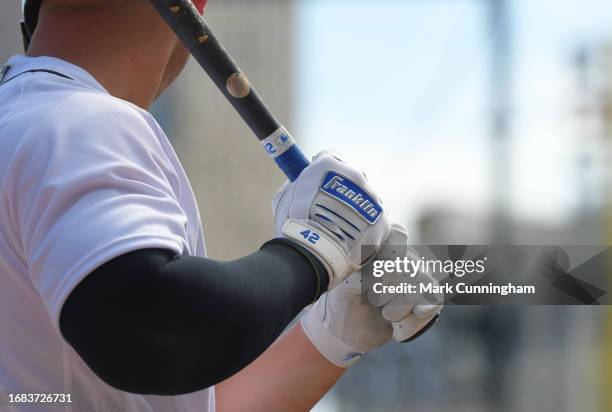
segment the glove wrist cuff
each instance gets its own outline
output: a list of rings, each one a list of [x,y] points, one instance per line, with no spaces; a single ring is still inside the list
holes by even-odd
[[[321,262],[325,267],[329,276],[329,284],[328,289],[331,289],[346,277],[353,269],[348,259],[347,252],[342,249],[336,242],[330,239],[328,234],[323,230],[315,226],[308,221],[300,221],[293,219],[289,219],[282,225],[282,232],[284,236],[296,242],[319,258]]]
[[[357,362],[365,353],[356,350],[333,334],[330,329],[326,326],[322,320],[317,318],[316,312],[311,306],[302,317],[300,321],[303,330],[306,335],[319,352],[331,363],[342,368],[347,368]]]

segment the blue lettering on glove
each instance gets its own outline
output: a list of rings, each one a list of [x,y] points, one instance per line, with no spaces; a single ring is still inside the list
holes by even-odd
[[[364,219],[371,224],[375,223],[383,212],[383,208],[364,190],[359,186],[347,178],[334,171],[329,171],[325,177],[321,185],[320,190],[327,194],[348,205]]]

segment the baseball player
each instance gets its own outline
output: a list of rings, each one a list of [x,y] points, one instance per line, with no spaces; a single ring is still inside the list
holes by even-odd
[[[285,184],[273,199],[277,237],[264,243],[260,250],[229,263],[206,259],[202,226],[190,184],[166,136],[146,108],[178,76],[189,55],[146,0],[23,0],[26,54],[12,57],[0,72],[0,390],[10,396],[3,401],[15,410],[132,411],[305,411],[317,402],[352,363],[392,338],[393,322],[402,322],[404,336],[416,336],[430,326],[440,310],[440,305],[399,305],[391,309],[387,299],[375,306],[361,303],[358,269],[370,256],[360,257],[360,245],[373,245],[375,250],[389,253],[389,245],[407,243],[404,229],[391,222],[376,193],[358,169],[323,151],[295,182]],[[43,393],[64,395],[44,404],[27,395]],[[309,304],[301,319],[280,338],[281,332]],[[202,13],[206,0],[193,0]]]

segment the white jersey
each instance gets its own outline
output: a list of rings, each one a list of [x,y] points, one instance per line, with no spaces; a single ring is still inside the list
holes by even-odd
[[[117,256],[143,248],[165,248],[180,254],[205,256],[202,228],[195,199],[186,176],[166,136],[149,113],[125,101],[113,97],[89,74],[81,68],[55,58],[15,56],[9,60],[0,89],[0,409],[6,406],[10,394],[58,393],[70,395],[71,404],[13,406],[10,410],[125,411],[214,411],[214,388],[183,396],[165,397],[132,395],[111,388],[95,376],[63,339],[59,331],[59,316],[64,302],[76,285],[93,270]]]

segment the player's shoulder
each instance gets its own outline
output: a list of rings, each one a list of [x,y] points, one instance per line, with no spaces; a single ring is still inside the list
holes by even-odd
[[[115,129],[140,126],[145,127],[149,126],[150,118],[147,112],[126,101],[98,91],[82,89],[60,91],[50,94],[48,100],[36,100],[42,104],[38,108],[36,104],[32,105],[31,117],[41,119],[41,124],[52,128],[56,122],[61,124],[63,128],[69,127],[76,128]]]
[[[18,129],[25,140],[49,140],[53,143],[71,146],[75,144],[79,146],[101,144],[110,145],[121,142],[125,143],[142,144],[156,140],[160,130],[152,116],[144,110],[126,101],[96,90],[74,87],[40,93],[31,96],[25,95],[18,115],[13,118],[14,128]]]
[[[19,162],[37,160],[42,166],[49,163],[60,164],[72,164],[77,162],[112,163],[120,159],[126,162],[146,162],[147,156],[164,157],[166,152],[161,143],[161,131],[149,113],[130,103],[101,92],[75,88],[69,92],[64,90],[37,94],[38,99],[24,99],[21,107],[9,121],[0,127],[0,149],[12,153],[13,160]]]

